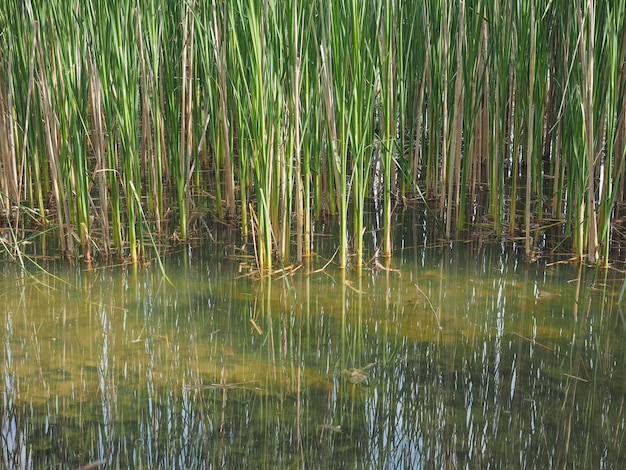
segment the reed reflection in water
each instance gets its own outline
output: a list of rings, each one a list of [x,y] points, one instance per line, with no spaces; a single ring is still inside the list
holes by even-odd
[[[78,467],[94,461],[121,468],[304,467],[308,468],[533,467],[618,467],[624,464],[624,321],[615,290],[622,286],[620,277],[593,280],[594,273],[565,263],[523,263],[499,244],[477,246],[409,249],[397,253],[398,272],[379,264],[358,277],[328,268],[318,272],[296,271],[290,280],[256,281],[240,275],[234,262],[170,257],[166,269],[174,285],[167,284],[157,269],[106,268],[87,271],[81,268],[57,268],[54,277],[20,278],[6,265],[0,285],[2,324],[2,467],[9,468]]]

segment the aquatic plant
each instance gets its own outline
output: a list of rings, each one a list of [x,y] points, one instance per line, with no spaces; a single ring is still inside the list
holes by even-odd
[[[147,255],[149,232],[187,242],[207,216],[239,225],[244,238],[253,243],[259,269],[270,271],[275,260],[289,263],[293,239],[298,263],[310,256],[316,217],[332,216],[339,226],[339,265],[364,264],[365,200],[373,198],[377,221],[374,251],[389,256],[393,250],[394,212],[415,197],[437,215],[447,238],[462,236],[487,221],[496,236],[523,237],[526,254],[533,255],[537,235],[545,226],[559,225],[567,243],[560,245],[592,263],[610,261],[610,243],[624,198],[626,6],[612,2],[571,2],[564,6],[539,0],[503,5],[480,1],[473,4],[386,1],[290,2],[251,0],[170,3],[92,0],[81,2],[7,0],[0,7],[0,222],[25,238],[25,228],[42,228],[56,235],[58,250],[68,258],[118,255],[135,263]]]

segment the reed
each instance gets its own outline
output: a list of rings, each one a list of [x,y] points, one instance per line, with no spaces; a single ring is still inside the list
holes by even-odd
[[[396,66],[397,62],[396,33],[399,26],[396,22],[396,13],[397,7],[396,2],[388,0],[383,3],[384,7],[381,13],[379,38],[380,56],[380,86],[381,90],[380,121],[381,140],[380,145],[381,176],[383,189],[383,252],[385,256],[391,256],[393,250],[391,229],[392,223],[392,186],[395,181],[396,143],[397,131],[397,119]]]
[[[364,217],[365,205],[371,183],[371,171],[374,150],[372,144],[375,140],[374,133],[374,115],[371,111],[374,107],[376,99],[376,90],[372,85],[375,81],[375,73],[376,53],[375,48],[366,40],[376,26],[376,19],[380,14],[380,10],[366,11],[359,7],[359,2],[353,0],[349,5],[350,9],[350,28],[352,51],[348,53],[350,77],[351,101],[348,128],[352,165],[350,183],[353,205],[353,230],[355,265],[359,270],[363,265],[364,251],[363,241],[366,228]]]
[[[15,231],[17,243],[33,227],[55,232],[58,251],[69,258],[120,257],[135,262],[147,256],[153,233],[186,241],[197,234],[196,220],[208,214],[239,225],[246,240],[251,226],[260,268],[270,271],[274,260],[301,262],[310,256],[316,217],[330,216],[339,226],[339,265],[361,267],[366,257],[363,236],[368,227],[365,201],[372,197],[382,236],[372,249],[392,255],[395,206],[416,197],[441,219],[447,238],[469,235],[476,224],[490,219],[495,235],[524,236],[526,253],[532,255],[535,234],[547,216],[561,220],[565,247],[592,263],[609,263],[614,221],[624,200],[625,90],[625,7],[611,2],[577,1],[562,7],[540,0],[514,5],[399,2],[395,0],[279,3],[275,0],[248,0],[174,3],[136,2],[9,0],[0,5],[0,177],[1,223]]]

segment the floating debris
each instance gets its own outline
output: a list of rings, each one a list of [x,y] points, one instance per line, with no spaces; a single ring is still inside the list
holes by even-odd
[[[349,381],[354,384],[357,384],[365,382],[369,379],[369,374],[365,371],[373,366],[377,363],[371,363],[362,368],[355,368],[345,369],[341,371],[341,376]]]
[[[334,433],[341,433],[342,429],[341,425],[326,424],[323,424],[319,425],[319,428],[324,430],[328,430]]]

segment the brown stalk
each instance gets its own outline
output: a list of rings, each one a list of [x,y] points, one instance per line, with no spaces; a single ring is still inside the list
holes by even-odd
[[[536,62],[536,34],[535,11],[534,3],[531,4],[530,36],[529,79],[527,130],[527,145],[525,154],[526,166],[526,197],[524,213],[525,217],[525,251],[527,256],[531,255],[532,251],[532,242],[530,226],[531,218],[532,172],[532,161],[534,146],[534,115],[535,111],[533,98],[534,94],[535,68]]]
[[[221,148],[223,152],[226,213],[227,218],[235,215],[236,210],[235,191],[230,143],[230,123],[229,119],[227,94],[226,55],[226,42],[223,37],[221,26],[222,22],[218,20],[217,10],[215,0],[212,4],[213,21],[212,28],[210,29],[212,41],[214,46],[215,61],[218,78],[219,100],[221,113],[218,118],[220,123],[220,128],[222,136],[222,143]]]
[[[69,210],[63,182],[62,171],[58,157],[60,148],[59,137],[60,133],[57,115],[54,111],[48,81],[42,76],[39,81],[44,128],[45,146],[50,164],[53,195],[57,205],[57,216],[62,252],[69,257],[74,257],[74,249],[71,234]],[[40,70],[46,70],[38,23],[34,23],[34,40],[36,44],[38,64]],[[55,63],[53,59],[51,73],[55,77]]]
[[[585,130],[585,148],[588,186],[586,191],[587,197],[587,261],[592,264],[596,263],[598,255],[598,242],[595,193],[595,160],[593,114],[594,108],[593,94],[594,90],[593,78],[594,74],[594,55],[595,19],[595,2],[588,0],[587,5],[587,17],[583,20],[580,0],[578,0],[576,10],[580,36],[578,47],[581,64],[582,76],[583,117]],[[583,34],[586,20],[589,24],[589,33],[585,42]]]
[[[457,222],[459,217],[459,211],[464,209],[458,207],[460,191],[461,144],[462,132],[463,102],[463,64],[462,60],[464,32],[464,2],[460,2],[459,27],[457,34],[456,75],[454,100],[453,109],[455,110],[453,120],[451,135],[450,149],[451,163],[449,172],[447,204],[446,225],[446,237],[451,238],[452,213],[453,207],[457,209]],[[444,149],[447,145],[447,139],[444,138]],[[447,118],[443,117],[446,123]]]
[[[99,216],[102,232],[102,250],[105,256],[109,256],[110,248],[109,224],[108,211],[108,196],[109,192],[107,184],[107,177],[106,173],[107,167],[105,151],[105,127],[103,120],[102,100],[101,83],[95,65],[92,59],[91,63],[92,69],[90,73],[90,83],[89,87],[91,99],[92,125],[91,142],[96,162],[95,178],[98,182],[100,206]]]

